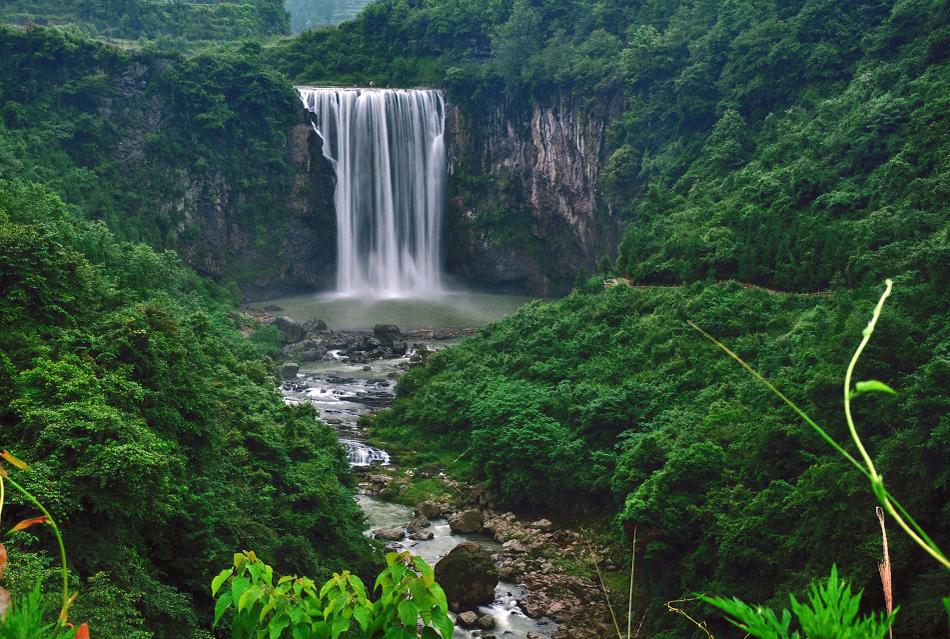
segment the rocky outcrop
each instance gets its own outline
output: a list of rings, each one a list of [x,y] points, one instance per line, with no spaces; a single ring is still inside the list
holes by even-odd
[[[142,54],[130,56],[123,66],[102,69],[115,91],[89,107],[92,114],[109,123],[110,147],[99,150],[117,170],[98,177],[116,182],[114,188],[136,194],[124,214],[137,220],[126,225],[136,231],[129,239],[144,240],[161,249],[173,249],[192,269],[222,282],[236,282],[244,299],[261,299],[279,294],[328,287],[333,284],[336,248],[334,204],[335,176],[332,164],[322,156],[322,142],[298,101],[287,101],[285,93],[273,96],[276,113],[261,115],[285,122],[277,136],[261,148],[234,135],[221,140],[217,153],[184,156],[176,141],[194,136],[194,114],[184,106],[176,84],[182,61]],[[263,121],[245,123],[250,127],[269,128]],[[93,207],[87,214],[108,216]]]
[[[494,599],[494,590],[498,582],[498,572],[488,551],[475,542],[464,542],[454,548],[435,565],[435,578],[442,587],[450,604],[456,607],[464,607],[490,604]]]
[[[599,191],[600,170],[607,157],[606,129],[611,119],[620,112],[622,98],[619,92],[613,99],[586,106],[567,94],[553,97],[548,101],[520,107],[500,102],[478,111],[448,104],[446,126],[451,179],[449,204],[447,268],[471,283],[543,294],[561,293],[570,287],[580,269],[592,273],[601,257],[616,252],[620,224]],[[488,176],[487,185],[480,185],[471,177]]]

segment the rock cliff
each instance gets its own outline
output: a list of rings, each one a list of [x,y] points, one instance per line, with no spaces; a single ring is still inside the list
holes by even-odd
[[[519,107],[503,101],[480,111],[449,104],[446,124],[450,171],[447,268],[469,283],[496,288],[528,291],[537,294],[557,294],[569,289],[579,271],[593,272],[600,258],[617,250],[619,223],[598,191],[599,172],[607,153],[606,130],[610,120],[620,111],[620,95],[615,99],[589,107],[568,96],[555,96],[548,101]]]

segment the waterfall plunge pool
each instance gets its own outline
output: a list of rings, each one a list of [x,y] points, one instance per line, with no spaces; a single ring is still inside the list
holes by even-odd
[[[247,306],[254,310],[279,307],[274,313],[288,316],[301,323],[311,319],[322,319],[332,330],[370,330],[376,324],[394,324],[404,331],[477,328],[512,314],[523,305],[538,298],[513,295],[459,291],[448,291],[430,296],[408,297],[367,297],[328,293],[300,295],[252,303]]]

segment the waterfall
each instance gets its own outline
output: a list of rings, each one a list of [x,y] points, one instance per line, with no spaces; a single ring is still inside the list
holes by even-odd
[[[337,268],[337,289],[342,294],[367,294],[390,297],[433,293],[441,289],[440,254],[440,229],[443,206],[446,163],[443,139],[444,123],[444,102],[440,92],[433,90],[350,89],[298,87],[304,106],[316,116],[314,126],[324,142],[324,154],[334,165],[337,178],[335,201],[338,239]]]

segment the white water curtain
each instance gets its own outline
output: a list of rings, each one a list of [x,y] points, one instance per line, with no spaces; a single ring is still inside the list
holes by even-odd
[[[300,86],[299,91],[305,107],[315,115],[315,127],[324,141],[324,155],[334,163],[337,179],[335,198],[338,237],[337,286],[339,293],[393,297],[431,294],[441,289],[440,238],[446,168],[444,142],[444,102],[440,92],[432,90],[312,88]]]

